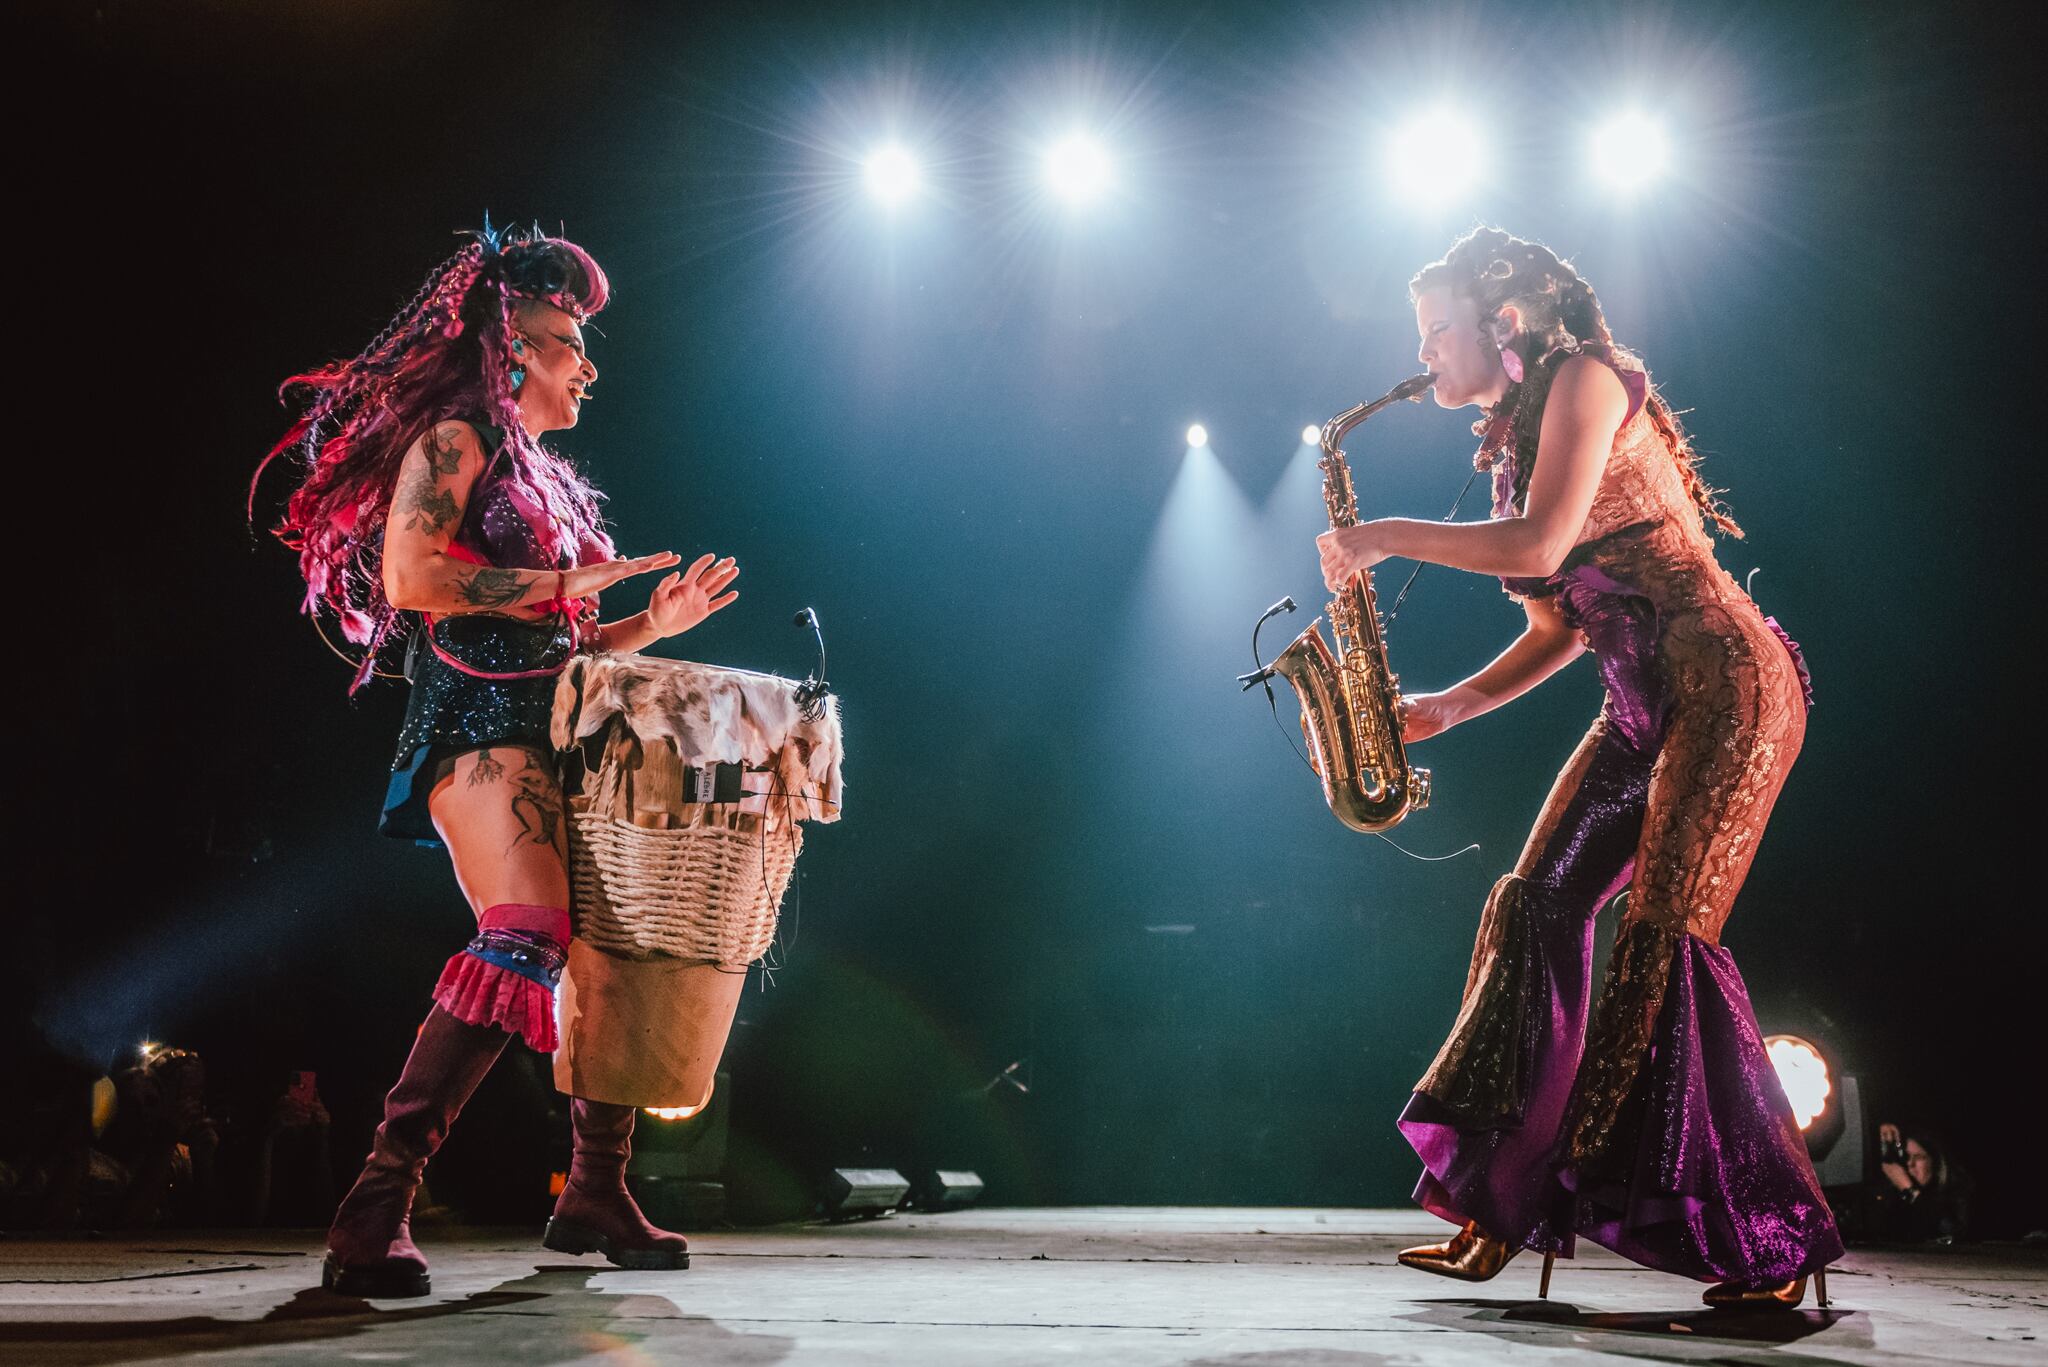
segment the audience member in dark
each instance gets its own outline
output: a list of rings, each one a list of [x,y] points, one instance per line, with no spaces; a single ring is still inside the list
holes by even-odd
[[[219,1142],[218,1129],[205,1108],[205,1068],[196,1052],[151,1047],[140,1062],[113,1074],[117,1103],[112,1120],[94,1147],[94,1167],[88,1178],[87,1219],[96,1228],[148,1228],[158,1224],[209,1225],[217,1223],[214,1160]]]
[[[1876,1212],[1873,1233],[1888,1240],[1953,1242],[1968,1237],[1970,1183],[1967,1173],[1948,1159],[1945,1146],[1932,1131],[1919,1127],[1903,1131],[1896,1124],[1879,1125],[1880,1178],[1873,1184]]]
[[[330,1117],[317,1091],[316,1075],[309,1071],[294,1071],[271,1105],[259,1136],[253,1164],[251,1223],[296,1226],[325,1225],[334,1211],[333,1178],[329,1144]]]

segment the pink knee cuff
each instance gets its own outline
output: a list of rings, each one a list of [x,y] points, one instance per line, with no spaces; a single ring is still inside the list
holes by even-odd
[[[566,909],[541,905],[508,903],[494,905],[485,909],[479,920],[479,930],[515,930],[544,935],[563,945],[567,945],[572,933],[570,914]]]
[[[449,961],[435,989],[434,1000],[456,1018],[475,1025],[493,1025],[524,1037],[531,1048],[551,1053],[560,1043],[554,1013],[554,990],[565,967],[571,924],[566,909],[525,904],[499,904],[484,910],[476,937]]]

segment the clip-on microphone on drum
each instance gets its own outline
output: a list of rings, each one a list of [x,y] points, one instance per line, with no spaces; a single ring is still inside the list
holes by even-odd
[[[807,606],[793,616],[793,625],[800,627],[808,626],[813,632],[818,645],[819,659],[817,669],[796,689],[795,696],[802,718],[808,722],[816,722],[822,717],[824,700],[828,693],[829,685],[826,675],[826,650],[816,612]]]

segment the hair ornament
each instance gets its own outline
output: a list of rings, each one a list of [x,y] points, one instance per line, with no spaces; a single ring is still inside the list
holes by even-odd
[[[1511,278],[1515,272],[1515,266],[1504,258],[1497,258],[1486,266],[1480,274],[1482,279],[1497,280],[1505,280]]]

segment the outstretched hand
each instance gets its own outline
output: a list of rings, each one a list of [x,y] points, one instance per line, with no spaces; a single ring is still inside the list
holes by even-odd
[[[681,558],[673,552],[665,551],[645,556],[616,559],[583,566],[567,571],[564,577],[564,595],[573,598],[593,597],[627,578],[672,566]]]
[[[669,574],[653,590],[647,611],[648,620],[659,637],[669,637],[689,630],[737,599],[737,591],[727,591],[739,572],[733,558],[716,559],[710,554],[704,554],[686,570]]]

